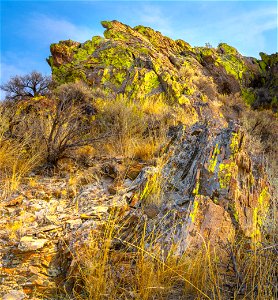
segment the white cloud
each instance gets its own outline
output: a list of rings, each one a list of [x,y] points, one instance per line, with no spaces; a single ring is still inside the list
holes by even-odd
[[[227,19],[225,23],[225,31],[222,30],[222,37],[225,33],[227,37],[231,36],[238,41],[238,45],[237,46],[243,49],[248,48],[252,49],[257,52],[265,50],[265,44],[266,40],[265,33],[269,30],[277,29],[277,15],[276,11],[270,8],[265,9],[259,9],[248,12],[242,13],[235,17],[230,19]]]
[[[155,5],[147,4],[146,4],[141,7],[139,11],[134,11],[133,16],[134,14],[134,19],[136,20],[137,24],[139,24],[152,27],[155,30],[161,31],[163,34],[168,35],[172,35],[174,32],[172,25],[172,22],[171,17],[168,13],[167,15],[163,12],[161,8]]]
[[[81,25],[77,25],[67,20],[63,19],[59,19],[47,16],[48,15],[37,15],[37,14],[30,18],[30,19],[28,28],[32,28],[32,32],[25,32],[26,37],[28,35],[32,39],[38,39],[46,44],[48,44],[62,40],[71,39],[76,41],[83,42],[87,40],[92,38],[92,36],[99,34],[99,33],[88,27]]]
[[[250,55],[257,56],[259,51],[265,51],[266,45],[266,32],[269,30],[277,29],[277,12],[273,7],[265,8],[259,8],[248,11],[238,11],[236,15],[234,11],[230,11],[227,6],[223,11],[217,11],[217,20],[205,19],[203,24],[201,19],[199,24],[193,28],[192,27],[184,32],[179,31],[179,35],[184,37],[195,46],[200,46],[205,44],[205,42],[210,42],[215,46],[220,42],[226,42],[234,46],[245,55]],[[212,9],[207,2],[207,4],[206,10]]]

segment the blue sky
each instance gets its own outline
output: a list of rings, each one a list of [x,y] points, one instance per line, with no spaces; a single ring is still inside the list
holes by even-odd
[[[102,35],[104,30],[100,24],[101,20],[118,20],[131,26],[142,24],[153,28],[174,39],[180,38],[195,46],[203,46],[207,41],[214,46],[221,42],[225,42],[237,48],[243,55],[258,57],[259,52],[273,53],[277,51],[277,3],[272,1],[143,1],[47,1],[1,1],[1,84],[7,81],[11,76],[25,74],[35,69],[45,74],[50,74],[50,68],[44,59],[50,55],[49,48],[51,43],[70,38],[77,41],[83,42],[95,35]]]

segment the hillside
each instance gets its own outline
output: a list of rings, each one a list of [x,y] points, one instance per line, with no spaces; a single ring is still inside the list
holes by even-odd
[[[116,21],[103,21],[104,37],[96,36],[84,43],[68,40],[50,45],[51,56],[47,59],[52,71],[52,82],[47,93],[24,96],[15,101],[10,99],[1,104],[0,163],[1,220],[0,225],[0,276],[2,285],[1,296],[6,299],[274,299],[277,295],[275,262],[277,254],[277,241],[276,206],[278,122],[278,54],[260,54],[261,59],[243,56],[232,46],[222,43],[216,47],[192,47],[183,40],[173,40],[150,28],[139,25],[133,28]]]
[[[104,38],[97,36],[82,44],[70,40],[51,45],[50,49],[52,54],[48,60],[52,70],[54,78],[60,83],[72,81],[78,78],[93,86],[100,86],[110,92],[123,93],[131,99],[147,97],[154,95],[159,96],[166,94],[168,101],[194,106],[195,102],[207,97],[211,99],[214,95],[208,95],[210,89],[221,94],[233,94],[242,91],[247,103],[257,106],[263,105],[277,109],[277,61],[277,54],[269,55],[261,53],[261,60],[240,55],[236,49],[224,43],[219,44],[217,48],[205,47],[192,48],[189,44],[181,40],[174,41],[151,28],[140,26],[133,28],[116,21],[108,22],[101,23],[105,29]]]

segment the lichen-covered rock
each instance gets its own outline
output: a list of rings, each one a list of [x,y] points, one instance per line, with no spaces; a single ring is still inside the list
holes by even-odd
[[[266,175],[260,162],[253,162],[245,149],[244,140],[244,133],[236,126],[231,122],[227,128],[209,128],[205,125],[197,124],[185,132],[181,132],[176,141],[170,148],[174,152],[165,167],[165,175],[167,178],[167,197],[171,197],[172,190],[181,197],[184,196],[193,200],[193,206],[197,207],[199,197],[205,197],[228,212],[234,224],[235,229],[239,229],[247,236],[257,239],[260,231],[259,228],[262,223],[258,218],[257,212],[262,216],[267,208],[269,199],[268,186]],[[261,169],[260,175],[255,171],[259,168]]]
[[[104,179],[101,183],[94,182],[84,183],[75,191],[78,198],[78,204],[70,197],[72,186],[68,185],[67,179],[62,177],[42,178],[35,177],[33,186],[23,184],[18,188],[19,193],[9,198],[0,209],[1,218],[0,223],[0,299],[55,299],[67,272],[70,272],[69,266],[73,255],[77,254],[80,249],[79,245],[86,246],[93,228],[99,228],[109,215],[109,211],[115,206],[126,208],[125,194],[112,196],[108,193],[107,184]],[[140,173],[140,167],[133,172]]]
[[[96,36],[82,44],[69,40],[50,45],[51,55],[48,60],[54,78],[58,84],[81,80],[104,95],[124,95],[130,102],[157,98],[169,107],[181,109],[181,114],[186,115],[186,126],[178,120],[169,130],[167,143],[156,153],[159,158],[150,162],[134,161],[126,166],[121,159],[95,158],[94,163],[101,161],[100,172],[89,168],[83,179],[71,178],[72,174],[67,174],[67,178],[27,178],[34,186],[21,185],[13,196],[4,200],[0,208],[0,280],[3,287],[0,294],[3,299],[33,299],[37,293],[42,294],[44,299],[54,299],[60,284],[65,283],[69,293],[74,285],[74,277],[80,268],[79,254],[88,247],[92,234],[103,231],[108,220],[115,216],[119,222],[115,227],[116,240],[111,240],[111,247],[118,249],[128,245],[129,250],[145,237],[146,247],[160,247],[166,255],[170,250],[179,256],[186,251],[192,253],[207,243],[219,253],[239,233],[256,243],[260,241],[261,229],[269,204],[269,186],[260,155],[253,159],[245,145],[245,133],[232,113],[223,116],[225,105],[220,101],[223,97],[231,100],[239,91],[247,104],[259,107],[277,108],[277,54],[269,55],[261,54],[261,60],[242,56],[235,48],[223,43],[216,48],[204,47],[192,47],[182,39],[175,41],[148,27],[138,26],[132,28],[117,21],[106,21],[101,23],[105,29],[104,37]],[[50,116],[53,109],[53,100],[45,96],[19,102],[16,114],[20,116],[31,109],[40,117]],[[230,93],[230,98],[222,95]]]
[[[203,121],[189,128],[176,130],[167,148],[167,160],[162,172],[162,177],[168,178],[163,187],[164,192],[159,215],[168,214],[167,220],[173,218],[181,218],[183,225],[182,235],[176,234],[182,249],[186,249],[189,239],[189,233],[196,232],[190,239],[193,244],[199,239],[199,234],[210,240],[210,231],[213,237],[212,243],[218,244],[217,240],[225,236],[233,237],[237,229],[255,240],[259,238],[261,220],[268,205],[268,184],[263,170],[259,175],[256,170],[261,168],[258,162],[254,162],[246,151],[244,144],[244,133],[234,120],[225,119],[219,112],[217,100],[220,94],[241,94],[247,105],[256,105],[260,100],[260,93],[267,88],[273,100],[270,104],[274,107],[277,91],[277,54],[270,55],[261,54],[261,60],[242,56],[236,49],[226,43],[220,43],[217,48],[207,47],[193,47],[181,40],[175,41],[148,27],[138,26],[132,28],[117,21],[105,21],[101,23],[105,29],[104,38],[95,37],[81,45],[70,48],[72,52],[60,65],[54,63],[57,59],[53,50],[49,60],[54,78],[59,82],[83,80],[93,87],[100,87],[109,92],[125,94],[129,99],[133,100],[155,96],[161,97],[170,104],[179,105],[190,111],[193,119]],[[136,192],[131,197],[131,203],[138,208],[150,192],[157,168],[142,170]],[[140,213],[148,216],[149,207],[145,207]],[[119,187],[114,185],[110,186],[114,193],[118,192]],[[168,226],[168,220],[162,227]],[[214,220],[210,225],[209,218]],[[158,211],[152,207],[152,211]]]
[[[52,44],[50,48],[52,56],[49,57],[48,61],[52,69],[53,77],[60,83],[79,80],[83,80],[93,87],[101,87],[111,92],[124,93],[130,98],[139,98],[146,97],[156,94],[165,94],[167,99],[179,103],[193,106],[201,96],[206,94],[195,81],[201,81],[203,76],[212,78],[217,87],[218,93],[227,94],[242,92],[248,104],[253,105],[264,102],[265,106],[276,107],[277,85],[277,73],[277,54],[270,55],[262,54],[262,60],[242,56],[235,48],[224,43],[219,43],[218,48],[198,47],[194,48],[182,40],[175,41],[148,27],[138,26],[132,28],[117,21],[103,21],[102,24],[105,29],[104,38],[96,36],[82,44],[70,40]],[[255,91],[263,86],[270,87],[271,91],[267,100],[262,100],[262,92]],[[251,87],[255,89],[247,95],[246,90]],[[250,99],[250,93],[255,95]],[[207,97],[212,101],[213,96]]]
[[[161,234],[160,240],[166,249],[170,249],[172,242],[176,243],[176,252],[179,256],[186,251],[196,251],[205,243],[209,243],[211,247],[220,250],[234,241],[235,235],[239,232],[256,243],[260,240],[261,226],[269,205],[269,187],[264,169],[260,161],[253,161],[246,150],[244,134],[239,126],[232,122],[225,127],[214,126],[198,123],[186,129],[179,127],[171,133],[172,137],[165,154],[165,162],[161,170],[154,168],[147,171],[148,176],[143,177],[140,196],[142,208],[129,214],[135,214],[139,218],[138,225],[148,223],[147,234],[153,235],[153,227],[157,235]],[[153,178],[161,182],[161,202],[150,206],[148,196],[152,191]],[[129,230],[122,234],[124,240],[135,242],[139,229],[135,229],[135,233]],[[155,219],[152,212],[155,211]],[[256,172],[260,168],[260,173]]]
[[[26,299],[26,294],[22,291],[16,290],[12,290],[10,291],[6,294],[3,296],[2,300],[21,300]]]
[[[47,239],[35,239],[31,236],[25,236],[21,238],[18,247],[19,250],[24,252],[33,251],[43,248],[46,243],[49,242]]]

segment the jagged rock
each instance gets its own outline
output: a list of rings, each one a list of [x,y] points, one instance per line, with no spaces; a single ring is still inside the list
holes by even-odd
[[[23,195],[19,195],[19,196],[14,197],[6,202],[5,205],[5,206],[9,207],[10,206],[14,206],[19,205],[23,202],[24,198],[24,196]]]
[[[31,236],[25,236],[20,239],[20,242],[18,246],[18,249],[24,252],[33,251],[43,248],[45,244],[49,242],[49,240],[47,239],[36,239]]]
[[[272,90],[269,99],[277,98],[277,75],[277,53],[270,56],[262,53],[262,61],[254,58],[243,57],[236,49],[224,43],[219,44],[218,48],[192,47],[187,43],[181,40],[175,41],[148,27],[138,26],[132,28],[117,21],[105,21],[101,23],[106,29],[103,38],[96,36],[82,44],[68,40],[51,45],[51,55],[48,60],[55,79],[62,83],[79,79],[86,81],[89,85],[102,87],[110,91],[123,93],[133,99],[166,93],[167,97],[180,104],[195,104],[197,95],[206,95],[210,98],[215,97],[207,82],[202,76],[211,76],[220,94],[233,94],[243,91],[248,103],[251,94],[246,94],[245,89],[251,86],[253,82],[263,82],[267,76],[267,86]],[[192,87],[193,82],[189,83],[188,69],[193,69],[198,79]],[[191,109],[192,114],[196,113],[194,105]],[[256,99],[255,105],[261,101]],[[256,98],[260,99],[258,94],[252,101]]]
[[[157,235],[156,243],[166,253],[175,244],[175,254],[180,255],[187,251],[193,253],[207,242],[218,251],[223,249],[228,242],[232,241],[238,232],[255,241],[260,240],[260,227],[268,206],[269,194],[267,178],[259,156],[254,159],[245,148],[245,133],[233,117],[222,117],[219,100],[225,93],[234,96],[239,92],[249,100],[268,103],[265,107],[270,107],[269,98],[274,104],[277,91],[277,54],[269,56],[262,53],[262,60],[243,57],[231,46],[221,43],[218,48],[193,47],[181,40],[175,41],[148,27],[138,26],[133,28],[116,21],[101,23],[106,29],[103,37],[95,37],[82,44],[70,40],[51,45],[51,55],[48,61],[52,69],[53,77],[58,83],[72,82],[82,80],[95,89],[101,88],[104,96],[110,99],[108,95],[124,94],[130,100],[139,101],[143,98],[156,97],[182,109],[182,114],[188,115],[187,126],[180,125],[170,127],[168,135],[168,143],[159,153],[163,161],[163,166],[139,161],[124,163],[123,159],[108,159],[103,161],[99,171],[89,168],[83,178],[76,179],[76,184],[69,184],[69,178],[54,176],[50,178],[37,177],[35,186],[20,186],[18,195],[13,195],[0,209],[1,216],[0,225],[0,277],[3,288],[0,293],[3,299],[24,299],[21,291],[5,292],[21,286],[30,300],[38,290],[48,299],[55,295],[58,285],[68,276],[73,276],[78,268],[78,254],[87,246],[92,233],[102,231],[109,217],[115,215],[122,221],[116,226],[122,240],[137,245],[142,237]],[[161,191],[157,203],[151,197],[155,187]],[[153,181],[161,180],[159,188],[153,186]],[[124,247],[113,240],[112,247]],[[97,173],[99,178],[94,181],[90,175]],[[271,91],[265,94],[265,87]]]
[[[0,298],[5,296],[8,291],[21,286],[26,294],[26,298],[35,299],[36,293],[44,295],[45,299],[54,299],[60,284],[69,268],[68,260],[72,259],[71,251],[78,254],[78,244],[85,246],[92,230],[101,226],[108,216],[109,212],[119,210],[123,215],[127,209],[126,197],[133,195],[125,191],[121,195],[111,196],[107,190],[106,178],[101,183],[93,182],[81,186],[77,191],[77,196],[75,200],[66,197],[62,199],[55,191],[60,187],[65,190],[67,178],[44,178],[37,179],[40,183],[40,193],[36,194],[44,199],[26,199],[15,206],[1,208],[1,214],[5,214],[7,218],[1,218],[0,223],[0,279],[1,283]],[[23,185],[19,190],[25,195],[26,188],[35,195],[37,188]],[[51,199],[45,196],[46,192],[51,195]],[[7,217],[13,213],[12,218]]]
[[[256,170],[261,163],[251,160],[244,147],[244,134],[240,131],[240,127],[231,122],[226,128],[214,127],[199,123],[185,130],[180,126],[165,153],[166,162],[162,170],[162,179],[163,192],[161,196],[164,201],[158,206],[148,208],[147,202],[144,198],[151,183],[152,178],[158,171],[157,167],[140,173],[138,177],[137,187],[141,186],[141,193],[138,198],[143,202],[141,217],[140,210],[130,212],[130,217],[134,214],[139,216],[138,226],[144,226],[146,218],[150,228],[147,234],[152,234],[152,227],[156,227],[156,234],[163,233],[160,239],[166,250],[168,241],[173,239],[177,244],[177,254],[181,255],[184,251],[195,251],[205,242],[220,250],[234,239],[235,234],[238,230],[255,241],[260,240],[260,227],[261,221],[268,207],[269,199],[268,185],[264,171],[257,175]],[[127,233],[122,233],[125,239],[131,242],[135,240],[134,233],[128,229]],[[143,229],[134,229],[138,240],[138,232]]]

